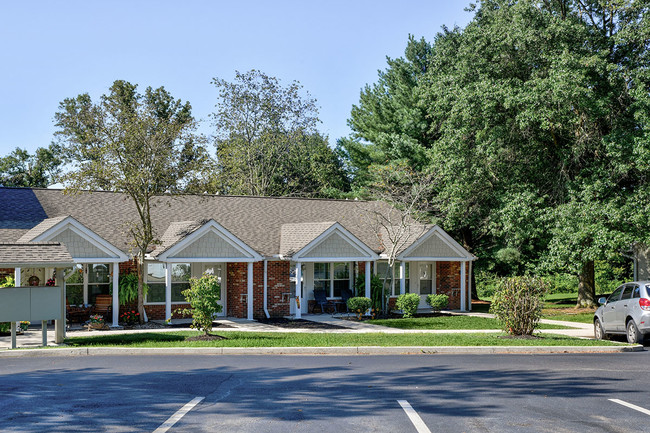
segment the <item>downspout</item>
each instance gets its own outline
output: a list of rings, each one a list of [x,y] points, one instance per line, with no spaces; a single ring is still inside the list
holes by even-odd
[[[268,263],[266,259],[264,261],[263,288],[263,308],[267,319],[271,317],[268,311],[267,304],[267,291],[268,287],[267,280],[267,265]]]

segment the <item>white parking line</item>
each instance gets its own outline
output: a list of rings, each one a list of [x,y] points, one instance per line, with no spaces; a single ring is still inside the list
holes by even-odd
[[[418,433],[432,433],[421,418],[409,403],[408,401],[404,400],[397,400],[400,405],[403,409],[415,427]]]
[[[621,405],[622,405],[648,415],[650,415],[650,410],[643,408],[627,402],[617,399],[610,399],[608,400]]]
[[[165,433],[185,415],[200,402],[206,397],[196,397],[186,404],[161,425],[152,433]]]

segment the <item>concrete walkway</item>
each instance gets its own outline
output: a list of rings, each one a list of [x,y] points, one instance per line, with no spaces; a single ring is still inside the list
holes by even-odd
[[[228,326],[223,328],[215,327],[215,332],[221,329],[231,331],[256,332],[285,332],[308,333],[377,333],[396,334],[419,333],[493,333],[502,332],[498,330],[407,330],[387,327],[350,320],[344,320],[325,314],[313,314],[303,316],[303,319],[319,323],[339,326],[344,329],[284,328],[254,321],[234,318],[223,318],[214,322]],[[100,336],[105,335],[177,331],[190,330],[191,320],[176,321],[184,324],[188,327],[161,328],[129,330],[121,329],[102,331],[89,331],[79,328],[67,331],[67,337],[82,336]],[[550,333],[582,338],[593,338],[593,326],[589,324],[541,319],[542,323],[554,324],[573,327],[570,329],[554,329],[540,330],[541,333]],[[30,327],[24,334],[17,336],[17,348],[34,348],[42,345],[42,336],[40,327]],[[0,340],[0,350],[11,348],[11,336],[2,336]],[[49,326],[48,331],[48,345],[57,346],[54,342],[54,326]],[[481,317],[494,317],[485,313],[471,313],[451,312],[454,314]]]

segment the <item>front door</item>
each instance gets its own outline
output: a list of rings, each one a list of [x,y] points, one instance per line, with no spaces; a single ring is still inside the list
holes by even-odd
[[[429,294],[435,294],[435,263],[425,263],[421,262],[418,267],[419,285],[420,305],[417,307],[421,309],[426,309],[430,308],[426,301]]]
[[[202,275],[207,273],[217,276],[220,286],[220,299],[217,303],[222,306],[222,311],[217,316],[226,316],[226,280],[225,276],[226,274],[225,270],[226,266],[226,263],[204,263],[202,266],[201,273]]]

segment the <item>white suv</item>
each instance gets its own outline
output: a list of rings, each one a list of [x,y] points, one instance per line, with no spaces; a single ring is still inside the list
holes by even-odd
[[[601,297],[598,301],[601,305],[596,311],[594,317],[594,334],[596,339],[608,338],[608,334],[626,334],[628,343],[641,343],[650,332],[650,282],[630,282],[620,286],[607,298]]]

